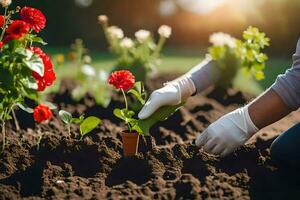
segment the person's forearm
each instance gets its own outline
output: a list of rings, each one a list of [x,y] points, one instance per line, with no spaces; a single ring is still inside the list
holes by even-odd
[[[184,75],[187,75],[193,82],[195,86],[197,94],[198,93],[199,93],[211,86],[214,85],[221,75],[221,73],[219,69],[216,65],[215,62],[208,58],[206,58],[206,59],[193,68],[187,73]]]
[[[254,124],[260,129],[265,127],[279,120],[284,117],[292,111],[292,109],[287,106],[281,98],[273,89],[269,89],[249,104],[248,110],[249,112],[250,117]]]

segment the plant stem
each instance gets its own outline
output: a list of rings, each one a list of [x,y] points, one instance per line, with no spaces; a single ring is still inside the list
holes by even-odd
[[[11,110],[13,116],[16,128],[17,132],[18,130],[19,132],[20,128],[16,115],[14,111],[14,109]]]
[[[71,139],[71,128],[70,124],[67,125],[68,133],[68,134]]]
[[[7,17],[8,6],[6,7],[5,8],[4,19],[4,23],[2,32],[0,37],[0,41],[2,41],[5,33],[8,20]]]
[[[1,125],[2,129],[2,143],[3,141],[2,146],[2,151],[1,151],[2,153],[5,149],[6,144],[6,140],[5,125],[5,121],[2,121]]]
[[[121,89],[122,93],[124,97],[126,108],[127,111],[128,109],[128,104],[127,99],[125,93],[123,89]]]
[[[37,146],[37,150],[38,152],[40,148],[40,144],[42,137],[42,135],[38,129],[38,133]]]

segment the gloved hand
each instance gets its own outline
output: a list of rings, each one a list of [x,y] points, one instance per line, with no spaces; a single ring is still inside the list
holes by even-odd
[[[157,90],[152,93],[143,108],[140,112],[138,116],[141,119],[145,119],[149,117],[159,108],[163,106],[172,105],[176,105],[184,101],[193,94],[196,90],[194,83],[188,75],[179,78],[171,82],[165,84],[165,86],[160,89]]]
[[[205,152],[217,155],[225,156],[233,152],[237,148],[245,143],[252,135],[258,131],[258,129],[252,121],[249,114],[248,110],[248,106],[244,107],[236,110],[222,117],[208,127],[203,133],[199,134],[196,140],[196,145],[200,147],[203,146]]]

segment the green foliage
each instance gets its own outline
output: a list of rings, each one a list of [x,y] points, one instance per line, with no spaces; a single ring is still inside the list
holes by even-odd
[[[184,103],[181,104],[173,106],[165,106],[158,109],[152,116],[148,118],[143,120],[137,119],[135,117],[135,112],[127,108],[121,109],[118,108],[114,109],[113,114],[118,118],[124,121],[126,125],[127,125],[130,132],[135,131],[142,135],[148,135],[149,133],[150,128],[158,122],[166,120],[166,119],[177,111]],[[132,94],[137,100],[140,104],[141,105],[145,105],[146,95],[144,88],[141,82],[136,82],[134,88],[133,88],[126,93],[128,94]],[[126,102],[126,96],[124,96]]]
[[[163,47],[165,43],[167,38],[160,34],[160,36],[157,43],[149,31],[145,30],[139,30],[145,33],[147,37],[139,37],[136,32],[136,38],[132,39],[124,36],[123,34],[123,30],[115,26],[108,26],[107,22],[103,22],[105,23],[101,23],[106,37],[106,39],[109,44],[109,48],[111,52],[117,56],[117,61],[112,71],[122,70],[128,70],[132,72],[135,76],[136,80],[144,82],[150,76],[155,73],[157,66],[161,64],[160,58],[160,54]]]
[[[266,46],[269,46],[269,38],[266,37],[265,33],[261,32],[256,28],[251,26],[246,30],[244,31],[242,41],[234,38],[229,38],[230,41],[226,41],[228,38],[225,35],[224,41],[224,45],[217,45],[215,44],[208,49],[210,55],[217,65],[222,71],[222,78],[216,83],[220,87],[226,87],[230,86],[238,71],[238,70],[242,70],[248,78],[251,75],[258,80],[264,79],[264,75],[265,63],[268,58],[266,54],[261,52]],[[231,42],[234,40],[235,45],[226,45],[227,42]]]
[[[93,130],[100,124],[101,124],[101,120],[99,118],[92,116],[86,118],[85,119],[83,115],[78,118],[74,118],[71,113],[68,112],[63,110],[59,110],[59,115],[62,121],[66,124],[68,129],[69,135],[70,137],[70,126],[72,123],[77,124],[79,124],[81,138],[80,136],[81,141],[83,138],[84,137]]]
[[[107,108],[111,100],[111,91],[106,83],[108,75],[104,70],[98,69],[94,67],[90,64],[92,60],[88,54],[87,55],[87,50],[84,46],[83,41],[78,38],[73,45],[72,43],[71,49],[72,47],[72,52],[75,56],[73,61],[75,65],[73,69],[77,72],[75,74],[76,88],[72,92],[72,96],[73,100],[78,101],[84,97],[87,93],[92,94],[97,104]]]
[[[101,122],[101,120],[99,118],[92,116],[90,117],[89,117],[83,120],[81,124],[80,125],[80,129],[81,139],[97,127]]]
[[[134,127],[133,126],[133,130],[135,130],[140,134],[144,135],[148,135],[151,127],[157,123],[163,121],[167,119],[172,115],[181,107],[185,104],[183,103],[181,103],[181,104],[173,106],[165,106],[160,108],[150,117],[146,119],[142,120],[138,120]]]

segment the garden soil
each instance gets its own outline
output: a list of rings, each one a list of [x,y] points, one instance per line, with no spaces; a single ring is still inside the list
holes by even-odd
[[[75,85],[69,80],[65,80],[58,93],[48,96],[61,109],[67,110],[77,116],[81,114],[94,115],[103,119],[103,124],[82,141],[79,140],[78,127],[72,126],[71,139],[67,133],[66,128],[57,116],[57,110],[54,118],[47,124],[35,125],[31,116],[21,111],[17,111],[17,116],[21,127],[21,131],[16,131],[12,122],[8,124],[7,131],[9,142],[7,149],[0,157],[0,199],[300,199],[300,172],[294,169],[281,168],[270,160],[270,145],[277,135],[288,128],[300,119],[299,113],[295,112],[279,122],[264,129],[246,145],[239,149],[234,153],[224,158],[208,155],[194,145],[196,135],[221,116],[246,103],[252,97],[233,90],[210,90],[203,94],[191,98],[187,104],[166,121],[161,122],[151,129],[151,136],[140,136],[139,152],[137,156],[124,158],[122,154],[121,132],[125,125],[112,116],[112,109],[122,105],[122,98],[116,95],[108,109],[97,106],[89,94],[79,102],[71,101],[70,92]],[[148,89],[153,90],[162,86],[163,82],[176,77],[176,75],[163,75],[147,83]],[[41,133],[43,136],[38,147],[36,143]]]

